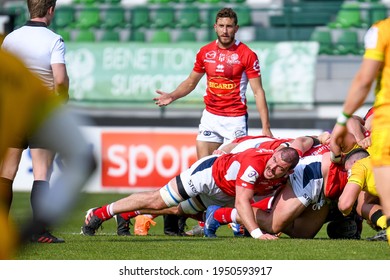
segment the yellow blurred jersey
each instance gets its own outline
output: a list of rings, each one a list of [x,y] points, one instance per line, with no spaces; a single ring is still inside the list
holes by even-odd
[[[365,46],[366,50],[364,55],[364,59],[370,59],[382,62],[383,66],[378,74],[375,92],[374,115],[371,132],[372,144],[370,148],[370,153],[373,166],[390,165],[390,83],[390,18],[376,22],[367,32],[365,39]]]
[[[48,117],[51,112],[60,105],[59,99],[44,87],[38,77],[25,68],[24,64],[12,55],[0,50],[0,143],[0,160],[3,156],[8,145],[13,138],[19,135],[25,135],[34,131],[44,119]]]

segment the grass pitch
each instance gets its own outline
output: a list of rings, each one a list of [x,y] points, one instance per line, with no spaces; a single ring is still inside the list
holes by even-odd
[[[88,194],[81,194],[81,200],[76,209],[69,213],[69,217],[63,225],[53,230],[53,234],[66,240],[64,244],[25,244],[16,255],[16,260],[390,260],[390,248],[387,242],[375,242],[365,241],[364,238],[374,235],[374,231],[364,222],[362,236],[362,240],[330,240],[326,235],[326,224],[316,237],[311,240],[292,239],[282,235],[280,239],[275,241],[261,241],[250,238],[234,238],[232,232],[227,226],[222,226],[217,233],[219,238],[209,239],[201,237],[179,237],[165,236],[163,232],[163,222],[162,217],[156,218],[157,225],[151,228],[149,236],[135,236],[125,237],[116,235],[116,225],[114,219],[108,221],[103,224],[103,230],[93,237],[80,235],[80,229],[83,223],[85,212],[89,208],[99,206],[116,200],[125,196],[125,194]],[[29,193],[15,192],[11,215],[16,223],[20,223],[30,210],[30,202]],[[189,219],[187,224],[189,229],[198,222]]]

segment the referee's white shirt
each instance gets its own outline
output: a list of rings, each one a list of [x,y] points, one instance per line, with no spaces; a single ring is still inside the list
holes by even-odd
[[[51,66],[52,64],[61,63],[65,64],[65,45],[61,36],[48,29],[43,22],[28,21],[25,25],[15,30],[6,36],[1,47],[5,50],[12,53],[21,59],[25,63],[26,67],[39,76],[43,82],[49,89],[54,90],[54,80]]]

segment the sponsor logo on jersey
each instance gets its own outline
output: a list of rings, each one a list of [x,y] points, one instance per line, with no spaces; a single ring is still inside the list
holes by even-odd
[[[216,51],[211,51],[205,54],[206,60],[214,60],[216,57],[216,53],[217,55]]]
[[[211,93],[220,96],[224,95],[228,95],[234,92],[236,85],[232,80],[222,77],[214,77],[209,79],[208,83],[208,87]]]
[[[220,64],[218,64],[216,68],[216,72],[224,72],[224,65]]]
[[[235,138],[239,138],[244,136],[247,134],[242,130],[236,130],[234,133]]]

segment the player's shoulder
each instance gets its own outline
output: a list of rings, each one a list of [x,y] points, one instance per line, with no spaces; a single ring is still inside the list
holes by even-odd
[[[247,44],[241,41],[237,40],[236,41],[237,49],[243,51],[250,53],[255,53]]]

